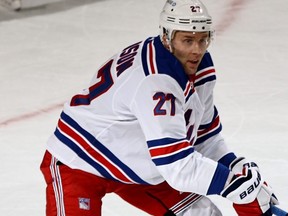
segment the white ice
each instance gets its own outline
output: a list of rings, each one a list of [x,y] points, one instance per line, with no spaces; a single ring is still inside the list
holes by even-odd
[[[90,79],[99,66],[109,57],[129,44],[158,34],[158,16],[165,0],[66,0],[41,7],[14,13],[0,7],[0,147],[0,215],[11,216],[27,215],[32,216],[45,215],[45,183],[39,167],[45,148],[45,142],[54,130],[63,103],[89,83]],[[288,63],[288,53],[287,0],[230,0],[214,1],[204,0],[213,17],[216,30],[216,37],[210,49],[217,69],[218,81],[215,91],[215,102],[219,110],[223,125],[223,134],[230,147],[240,156],[244,156],[258,163],[266,180],[272,185],[281,203],[280,207],[288,209]],[[130,206],[112,194],[104,197],[103,216],[142,215],[146,214]],[[214,195],[212,198],[226,216],[236,215],[229,201]]]

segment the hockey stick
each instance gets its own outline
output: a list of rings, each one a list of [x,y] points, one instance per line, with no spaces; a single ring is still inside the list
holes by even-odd
[[[273,215],[280,216],[288,216],[288,213],[285,211],[274,205],[271,205],[271,210]]]

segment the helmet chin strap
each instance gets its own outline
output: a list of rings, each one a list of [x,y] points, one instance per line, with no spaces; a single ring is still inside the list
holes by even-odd
[[[163,35],[161,39],[163,45],[169,52],[173,53],[172,47],[171,44],[171,39],[170,41],[166,35]]]
[[[175,35],[176,31],[172,31],[172,33],[170,34],[168,33],[170,32],[165,29],[165,31],[161,38],[162,43],[166,49],[172,53],[173,53],[172,45],[171,42]]]
[[[168,50],[173,54],[173,51],[172,46],[170,40],[169,42],[169,46]]]

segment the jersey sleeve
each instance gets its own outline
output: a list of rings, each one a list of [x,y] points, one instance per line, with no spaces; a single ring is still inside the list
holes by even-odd
[[[162,176],[172,187],[180,191],[194,192],[202,195],[213,194],[218,194],[222,191],[230,171],[222,165],[212,160],[202,156],[200,153],[196,152],[194,148],[187,139],[187,132],[185,116],[185,98],[182,90],[172,78],[164,74],[149,76],[141,83],[136,91],[134,99],[130,106],[132,111],[138,119],[147,141],[147,147],[152,160]]]
[[[216,81],[216,71],[211,57],[209,53],[207,52],[203,61],[200,66],[200,70],[196,74],[194,82],[195,87],[204,106],[204,113],[199,127],[197,133],[197,139],[195,143],[195,149],[205,156],[215,161],[219,161],[226,166],[229,166],[230,162],[236,158],[233,152],[229,149],[224,140],[221,134],[222,126],[219,113],[214,103],[214,97],[213,93]]]

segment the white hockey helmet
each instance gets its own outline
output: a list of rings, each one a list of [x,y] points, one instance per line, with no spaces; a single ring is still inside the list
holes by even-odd
[[[160,31],[160,36],[162,40],[164,35],[166,35],[169,42],[172,40],[174,35],[173,32],[178,30],[179,31],[205,32],[210,32],[211,37],[213,32],[212,27],[212,18],[209,14],[204,4],[199,0],[167,0],[160,15],[160,21],[159,25]]]

